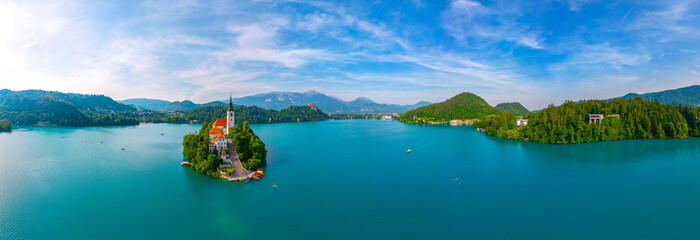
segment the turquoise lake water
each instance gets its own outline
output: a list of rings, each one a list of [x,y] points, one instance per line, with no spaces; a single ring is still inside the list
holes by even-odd
[[[407,125],[394,121],[351,120],[257,125],[250,125],[266,144],[269,152],[265,178],[249,183],[231,183],[201,175],[178,165],[182,160],[181,136],[198,130],[200,125],[144,124],[133,127],[57,128],[53,127],[18,127],[11,133],[0,133],[0,239],[194,239],[209,238],[232,239],[604,239],[700,239],[700,139],[638,140],[566,145],[547,145],[494,138],[465,127]]]

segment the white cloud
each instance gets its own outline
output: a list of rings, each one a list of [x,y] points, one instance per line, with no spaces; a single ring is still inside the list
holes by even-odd
[[[698,28],[695,21],[699,16],[691,11],[697,10],[698,7],[695,1],[671,1],[665,5],[659,6],[662,10],[654,11],[647,11],[639,14],[639,17],[629,24],[628,30],[636,31],[653,30],[659,30],[666,33],[657,38],[662,39],[691,35],[698,36],[697,32]],[[674,35],[668,37],[668,33],[673,33]]]
[[[574,53],[565,61],[559,65],[555,65],[556,68],[576,68],[580,69],[593,68],[598,66],[607,67],[611,67],[615,69],[620,69],[624,67],[632,67],[648,63],[652,59],[649,55],[640,49],[629,50],[625,51],[617,47],[613,47],[605,45],[590,45],[578,47],[580,50]]]
[[[464,0],[453,0],[447,9],[442,12],[441,26],[453,37],[465,45],[472,47],[480,47],[480,45],[488,45],[502,41],[511,42],[515,43],[521,46],[533,49],[546,49],[541,43],[543,37],[529,24],[521,24],[516,21],[521,15],[519,8],[504,10],[505,9],[494,10],[487,7],[476,1]],[[497,6],[503,8],[509,8],[503,5]]]
[[[598,1],[596,0],[568,0],[569,8],[570,11],[580,11],[583,7],[584,6]]]

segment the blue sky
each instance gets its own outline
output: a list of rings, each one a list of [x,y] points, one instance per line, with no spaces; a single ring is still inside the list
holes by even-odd
[[[192,0],[170,1],[30,1],[0,0],[0,88],[20,89],[42,89],[107,95],[117,99],[140,97],[203,102],[227,98],[230,91],[236,97],[272,91],[299,91],[314,90],[349,100],[363,95],[379,102],[408,104],[423,100],[439,102],[465,90],[480,95],[493,105],[501,102],[518,101],[530,109],[540,109],[551,103],[559,104],[568,99],[572,100],[615,97],[630,92],[649,92],[700,84],[700,3],[696,1],[492,1],[459,0],[449,1],[406,0],[382,1],[202,1]]]

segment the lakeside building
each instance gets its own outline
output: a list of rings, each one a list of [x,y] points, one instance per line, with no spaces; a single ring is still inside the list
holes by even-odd
[[[392,115],[383,115],[381,118],[381,120],[392,120]]]
[[[318,111],[317,107],[316,105],[312,103],[308,103],[307,106],[308,106],[314,111]]]
[[[517,127],[520,128],[525,127],[528,123],[528,119],[524,119],[520,118],[522,119],[517,119],[516,122]]]
[[[599,127],[602,123],[603,117],[604,119],[604,114],[589,114],[589,124],[596,123],[600,124],[599,125]]]

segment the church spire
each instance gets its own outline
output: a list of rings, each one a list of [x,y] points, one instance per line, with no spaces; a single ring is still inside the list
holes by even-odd
[[[229,104],[228,111],[232,111],[232,98],[230,93],[230,99]]]

